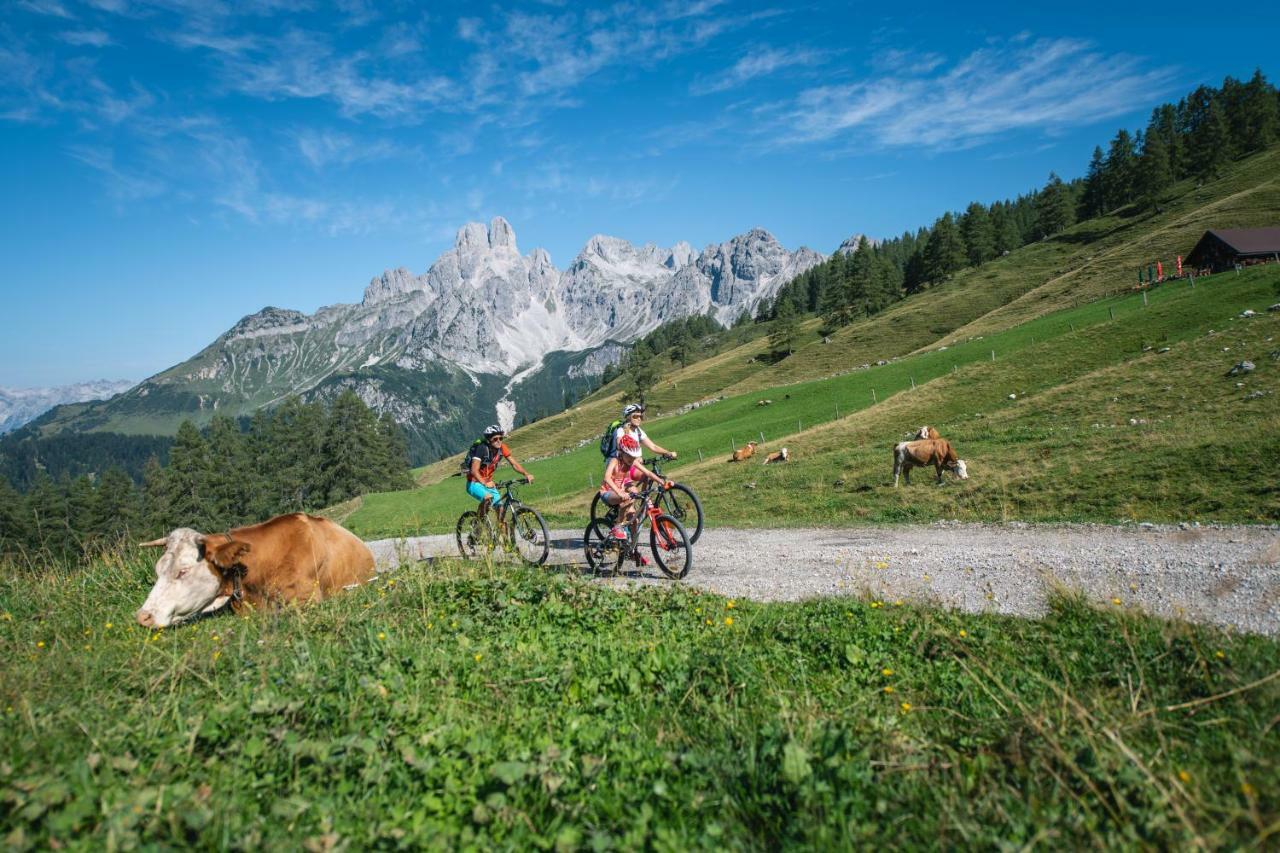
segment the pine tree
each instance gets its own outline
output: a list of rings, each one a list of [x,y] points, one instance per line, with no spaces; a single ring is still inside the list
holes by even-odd
[[[30,536],[28,528],[25,502],[22,496],[10,483],[7,477],[0,475],[0,554],[21,552],[26,546]]]
[[[1103,194],[1105,211],[1110,211],[1129,203],[1132,199],[1136,156],[1133,138],[1127,130],[1121,128],[1111,142],[1103,171]]]
[[[761,323],[766,322],[771,318],[773,309],[773,303],[768,297],[764,297],[758,304],[754,318],[754,323]]]
[[[1104,178],[1105,162],[1103,152],[1100,146],[1095,147],[1089,166],[1079,207],[1079,218],[1086,219],[1097,217],[1104,213]]]
[[[121,468],[112,466],[104,472],[98,484],[91,526],[93,535],[109,543],[119,542],[131,533],[138,531],[140,519],[140,509],[137,492],[131,479]]]
[[[965,249],[953,216],[949,211],[934,223],[924,253],[925,279],[931,283],[941,283],[965,265],[967,259]]]
[[[325,500],[330,506],[375,489],[379,481],[378,447],[379,441],[376,418],[353,390],[347,388],[333,402],[325,432],[321,458]]]
[[[150,456],[144,466],[143,473],[143,508],[141,521],[143,536],[153,538],[167,533],[175,527],[179,526],[172,508],[173,502],[173,493],[168,472],[160,464],[156,456]]]
[[[1037,197],[1036,211],[1037,215],[1038,233],[1043,237],[1055,235],[1074,223],[1074,206],[1069,189],[1056,174],[1051,171],[1048,181]]]
[[[67,502],[65,492],[43,471],[38,471],[33,484],[27,495],[30,540],[28,540],[29,547],[54,555],[63,555],[69,550],[70,539],[67,521]]]
[[[1138,161],[1135,187],[1138,198],[1148,207],[1155,207],[1159,198],[1172,184],[1172,174],[1166,145],[1161,134],[1149,132],[1145,135],[1142,153]]]
[[[1209,87],[1200,86],[1188,96],[1185,102],[1183,121],[1188,140],[1187,147],[1188,168],[1190,173],[1203,179],[1214,177],[1228,157],[1228,132],[1222,106],[1217,92]]]
[[[1023,245],[1019,228],[1010,206],[1009,202],[1000,202],[992,206],[992,221],[995,243],[995,249],[998,257],[1016,249]]]
[[[268,438],[258,449],[274,454],[279,462],[267,470],[272,472],[264,488],[274,495],[265,515],[302,511],[323,506],[325,501],[325,486],[321,466],[321,455],[325,437],[327,418],[323,405],[316,403],[303,403],[298,397],[289,397],[277,408],[267,432]]]
[[[382,480],[377,489],[385,491],[412,488],[412,480],[408,473],[409,465],[407,446],[403,430],[388,411],[379,417],[379,432],[381,447],[381,455],[383,462]],[[564,407],[570,408],[572,403]]]
[[[251,495],[261,490],[255,476],[256,468],[251,464],[246,441],[235,422],[227,417],[219,415],[211,420],[207,437],[211,470],[207,482],[207,492],[214,528],[225,529],[258,519],[252,519],[248,513]]]
[[[207,442],[191,421],[183,421],[176,434],[166,472],[166,484],[169,495],[168,513],[177,526],[190,527],[199,530],[209,530],[220,526],[215,517],[215,507],[209,487],[213,467]]]
[[[93,481],[85,474],[71,482],[68,492],[68,525],[73,542],[82,547],[91,538],[97,500]]]
[[[777,310],[777,315],[769,335],[769,342],[772,352],[785,352],[788,356],[792,353],[799,334],[799,319],[794,305],[788,300],[780,300]]]
[[[969,264],[976,267],[995,257],[995,235],[988,209],[976,201],[969,205],[961,219],[960,226],[961,233],[966,250]]]
[[[1245,86],[1241,105],[1242,119],[1240,150],[1247,152],[1259,150],[1271,144],[1280,136],[1280,101],[1276,89],[1269,84],[1260,69],[1256,69],[1253,76]]]

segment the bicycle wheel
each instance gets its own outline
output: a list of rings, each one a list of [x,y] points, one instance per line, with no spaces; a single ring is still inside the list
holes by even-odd
[[[515,512],[511,534],[513,545],[520,558],[530,566],[542,565],[547,558],[549,551],[549,536],[545,521],[537,510],[530,507],[520,507]]]
[[[603,499],[601,493],[597,491],[592,501],[590,511],[591,524],[595,527],[598,537],[603,540],[607,538],[611,529],[617,522],[617,508],[609,506]]]
[[[702,534],[704,519],[703,510],[699,499],[692,489],[682,484],[676,483],[672,488],[663,492],[659,503],[665,513],[675,518],[690,532],[690,543],[696,543]]]
[[[495,539],[494,529],[488,514],[481,516],[475,510],[465,512],[459,517],[455,531],[455,538],[459,552],[463,559],[476,559],[487,555],[492,549]]]
[[[598,574],[611,569],[615,574],[620,570],[623,559],[625,543],[612,539],[607,528],[602,536],[599,532],[597,524],[589,523],[583,535],[584,552],[588,566],[592,572]]]
[[[668,514],[662,514],[653,520],[650,527],[650,547],[659,568],[672,579],[682,579],[692,567],[692,544],[684,527],[678,520]]]

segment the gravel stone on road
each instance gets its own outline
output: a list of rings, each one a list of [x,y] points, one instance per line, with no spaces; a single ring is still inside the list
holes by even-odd
[[[1280,528],[1229,526],[975,524],[940,522],[929,525],[855,528],[707,529],[694,549],[694,567],[682,582],[727,596],[767,601],[796,601],[822,596],[869,595],[890,605],[898,601],[923,602],[974,613],[994,612],[1035,618],[1046,613],[1048,596],[1055,587],[1079,591],[1100,606],[1138,608],[1151,614],[1254,633],[1280,635]],[[452,535],[369,542],[381,569],[458,555]],[[586,573],[580,532],[555,530],[548,564]],[[674,583],[651,566],[626,575],[596,579],[601,583],[620,586]]]

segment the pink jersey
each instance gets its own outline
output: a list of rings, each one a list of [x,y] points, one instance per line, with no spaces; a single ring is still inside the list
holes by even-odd
[[[644,474],[637,466],[633,465],[623,472],[620,480],[624,492],[630,491],[633,485],[640,482],[644,479]],[[605,493],[611,491],[607,478],[600,488],[600,493]]]

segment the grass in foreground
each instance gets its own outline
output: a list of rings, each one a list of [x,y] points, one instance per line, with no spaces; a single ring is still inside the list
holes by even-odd
[[[572,849],[585,847],[968,846],[1269,846],[1280,827],[1277,643],[1058,600],[1044,620],[964,615],[852,598],[793,604],[735,602],[678,586],[624,593],[558,576],[453,565],[413,569],[310,609],[216,618],[154,634],[127,625],[148,584],[149,566],[115,559],[72,572],[4,569],[0,583],[0,835],[11,849],[56,846],[340,847],[500,846]]]

